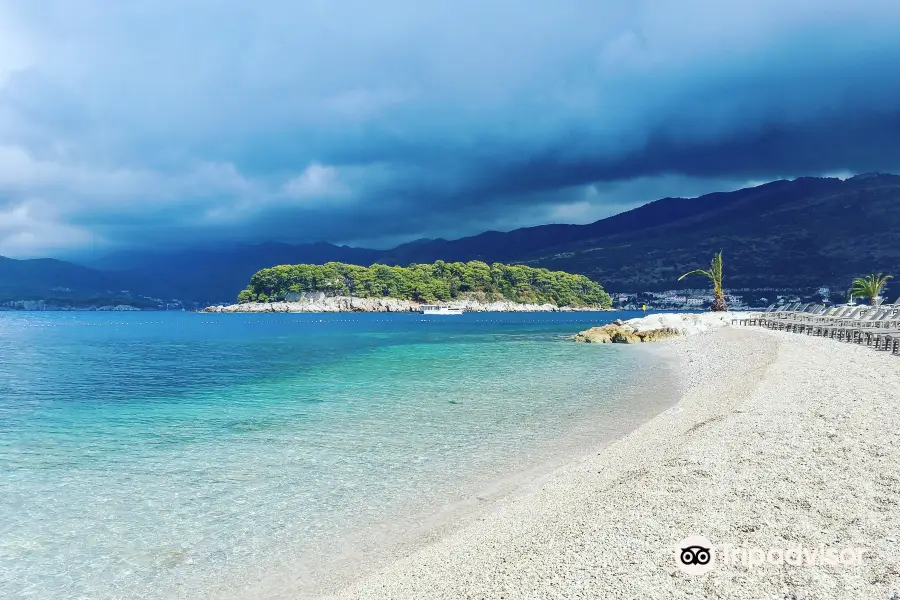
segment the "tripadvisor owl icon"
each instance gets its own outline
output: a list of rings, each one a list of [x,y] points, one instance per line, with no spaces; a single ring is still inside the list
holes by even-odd
[[[676,565],[685,573],[691,575],[701,575],[706,573],[714,568],[715,556],[714,549],[710,541],[702,536],[691,536],[684,539],[676,545],[675,552]]]

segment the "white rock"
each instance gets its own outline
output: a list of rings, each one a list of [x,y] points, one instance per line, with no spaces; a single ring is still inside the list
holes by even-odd
[[[653,314],[629,320],[625,323],[640,332],[654,330],[667,327],[680,330],[685,336],[710,331],[730,324],[733,319],[741,318],[745,313],[731,312],[707,312],[703,313],[663,313]]]

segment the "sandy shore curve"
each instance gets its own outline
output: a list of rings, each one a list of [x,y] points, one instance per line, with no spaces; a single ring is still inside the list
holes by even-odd
[[[784,333],[726,327],[716,331],[663,342],[659,349],[673,354],[681,364],[685,390],[678,403],[628,435],[600,449],[596,455],[558,470],[541,487],[500,501],[491,513],[328,597],[368,599],[721,598],[889,599],[900,586],[900,481],[900,359],[865,348]],[[707,537],[717,549],[717,565],[705,575],[686,575],[675,562],[675,548],[683,538],[696,535]],[[753,550],[812,549],[813,556],[800,565],[776,561],[746,564]],[[864,549],[854,563],[825,564],[815,550]]]

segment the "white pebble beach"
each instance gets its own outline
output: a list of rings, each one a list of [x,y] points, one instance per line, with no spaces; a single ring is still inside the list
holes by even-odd
[[[355,582],[331,597],[381,600],[498,599],[770,599],[889,600],[900,587],[900,357],[828,339],[730,326],[693,328],[690,335],[652,345],[650,351],[666,353],[679,362],[684,385],[677,403],[624,437],[597,449],[591,456],[557,469],[537,486],[503,498],[478,518]],[[726,544],[745,549],[866,549],[854,564],[764,564],[751,566],[737,559],[726,565],[719,551],[715,568],[703,575],[686,575],[676,566],[675,549],[683,537],[705,535],[717,549]]]

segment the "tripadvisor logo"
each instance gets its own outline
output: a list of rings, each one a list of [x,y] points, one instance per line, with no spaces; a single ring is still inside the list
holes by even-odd
[[[710,541],[706,538],[702,536],[691,536],[682,540],[675,548],[676,562],[677,566],[685,573],[691,575],[701,575],[706,573],[713,569],[715,565],[715,554],[714,549]]]
[[[866,549],[857,547],[835,548],[827,548],[823,545],[813,548],[798,546],[787,548],[776,548],[741,547],[726,543],[719,546],[718,553],[710,541],[702,536],[691,536],[682,540],[675,548],[676,565],[685,573],[691,575],[702,575],[712,570],[717,564],[730,565],[738,565],[751,568],[766,565],[814,566],[829,565],[861,565]]]

